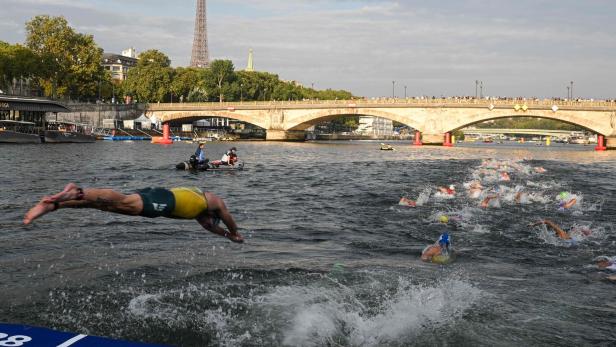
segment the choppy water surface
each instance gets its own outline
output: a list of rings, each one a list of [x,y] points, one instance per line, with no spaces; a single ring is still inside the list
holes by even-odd
[[[616,255],[613,222],[616,218],[616,153],[596,153],[588,147],[476,146],[449,149],[396,144],[397,152],[382,152],[374,142],[294,143],[235,142],[249,170],[231,173],[211,172],[196,174],[174,171],[174,164],[187,158],[195,146],[181,143],[166,148],[145,143],[103,143],[76,145],[0,146],[0,321],[36,325],[96,335],[184,346],[222,345],[227,346],[372,346],[447,345],[500,346],[616,344],[616,287],[593,264],[594,257]],[[224,197],[247,240],[239,246],[202,230],[195,221],[134,218],[91,210],[62,210],[43,217],[30,227],[20,225],[24,212],[43,195],[55,192],[72,180],[85,187],[109,187],[128,192],[148,186],[200,186]],[[449,228],[459,255],[457,262],[445,267],[420,262],[419,253],[445,229],[437,221],[442,213],[451,217]],[[551,218],[574,235],[574,242],[564,242],[543,227],[527,226],[540,218]],[[578,197],[579,203],[570,210],[559,212],[556,195],[563,190]],[[466,196],[463,186],[477,178],[489,190],[477,199]],[[437,185],[457,184],[458,194],[453,200],[434,195]],[[486,209],[479,208],[480,198],[497,190],[500,197]],[[419,200],[421,206],[412,209],[396,205],[402,195]],[[496,165],[511,175],[511,182],[500,181],[490,168]],[[228,144],[208,144],[209,157],[218,157]],[[513,197],[519,190],[527,193],[518,205]],[[538,165],[548,170],[543,175],[533,172]],[[589,236],[575,230],[591,230]],[[482,159],[496,159],[482,165]]]

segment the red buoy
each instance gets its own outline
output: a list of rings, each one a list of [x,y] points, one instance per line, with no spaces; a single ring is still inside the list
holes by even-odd
[[[454,145],[451,142],[451,133],[447,132],[446,134],[445,132],[445,140],[443,146],[447,147],[451,147]]]
[[[597,145],[595,148],[596,151],[604,151],[607,149],[605,145],[605,142],[604,135],[598,135],[598,138]]]
[[[421,133],[420,131],[416,131],[415,134],[414,141],[413,145],[416,146],[422,146],[421,137]]]

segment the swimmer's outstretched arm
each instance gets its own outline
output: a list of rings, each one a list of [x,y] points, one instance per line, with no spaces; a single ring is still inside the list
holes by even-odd
[[[222,199],[211,193],[205,193],[208,204],[208,212],[200,217],[196,218],[197,222],[202,225],[205,229],[213,233],[227,238],[234,242],[241,243],[245,240],[240,233],[239,234],[237,225],[228,210]],[[213,222],[213,216],[219,217],[228,229],[228,231],[214,223]]]
[[[567,239],[572,239],[571,238],[567,232],[560,228],[557,224],[550,220],[546,219],[545,219],[532,224],[532,226],[541,225],[539,224],[544,224],[549,227],[553,229],[559,238],[569,240]]]
[[[576,204],[577,200],[578,199],[574,198],[570,200],[567,203],[563,205],[563,208],[567,209],[570,208]]]
[[[489,204],[490,201],[497,198],[499,196],[493,195],[489,196],[488,196],[482,200],[481,205],[482,208],[487,208]]]

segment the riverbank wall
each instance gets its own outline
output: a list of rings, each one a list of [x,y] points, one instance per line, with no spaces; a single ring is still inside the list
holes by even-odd
[[[64,113],[50,114],[46,116],[46,120],[54,120],[79,123],[86,124],[97,129],[103,127],[103,119],[126,120],[130,120],[138,118],[145,111],[146,104],[81,104],[77,103],[73,104],[70,103],[65,105],[73,112]]]

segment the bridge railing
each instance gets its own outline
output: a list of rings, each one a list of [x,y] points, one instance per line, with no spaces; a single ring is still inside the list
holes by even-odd
[[[616,110],[616,101],[598,100],[568,100],[534,99],[515,98],[511,99],[496,98],[490,99],[458,98],[378,98],[374,99],[334,100],[309,100],[287,101],[254,101],[232,102],[180,103],[163,103],[149,104],[148,109],[152,111],[161,111],[172,110],[176,111],[198,109],[224,110],[243,109],[296,108],[322,108],[331,107],[338,108],[342,106],[353,107],[393,107],[397,106],[432,107],[436,106],[451,107],[512,107],[516,105],[530,107],[551,108],[555,105],[559,108],[576,109],[612,108]]]

